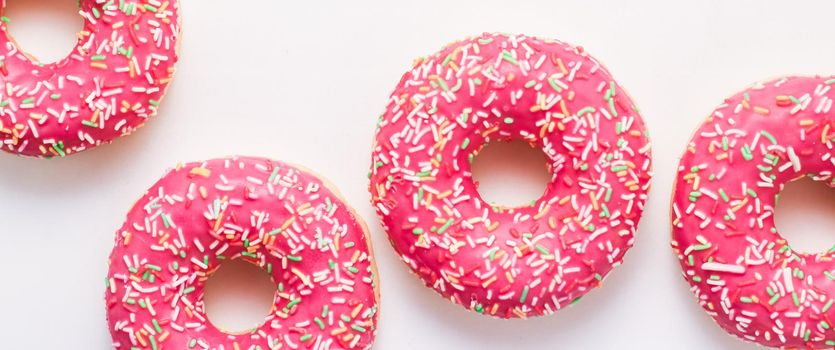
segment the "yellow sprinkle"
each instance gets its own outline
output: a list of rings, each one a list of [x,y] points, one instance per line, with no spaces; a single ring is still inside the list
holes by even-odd
[[[192,168],[190,171],[190,175],[201,176],[207,178],[211,175],[211,170],[201,167],[195,167],[197,168]]]

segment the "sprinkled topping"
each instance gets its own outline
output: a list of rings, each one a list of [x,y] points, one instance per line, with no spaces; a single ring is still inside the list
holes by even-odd
[[[684,275],[702,307],[727,331],[745,340],[780,348],[833,348],[835,333],[831,328],[831,309],[835,295],[833,249],[815,255],[794,252],[775,227],[774,210],[779,194],[788,182],[804,177],[834,185],[832,174],[834,133],[830,111],[832,104],[831,78],[811,77],[790,77],[755,85],[728,99],[713,112],[695,134],[681,160],[672,207],[673,233],[672,246],[680,260]]]
[[[362,224],[349,207],[316,176],[284,163],[255,158],[230,158],[178,166],[151,188],[129,213],[126,223],[117,233],[106,285],[107,313],[115,349],[370,349],[376,333],[378,300],[376,267],[371,254],[370,243]],[[272,310],[263,325],[244,334],[229,334],[217,329],[207,320],[203,300],[204,282],[223,262],[241,258],[264,269],[278,285]]]
[[[613,266],[620,264],[626,251],[632,246],[635,229],[641,216],[650,180],[650,146],[642,120],[628,95],[613,80],[607,70],[580,48],[558,42],[523,36],[486,34],[449,45],[437,54],[419,59],[394,91],[377,130],[370,179],[371,199],[398,254],[426,284],[448,299],[476,312],[509,319],[548,314],[573,303],[601,282]],[[508,208],[487,203],[478,195],[469,165],[488,142],[522,139],[542,149],[549,160],[548,167],[554,176],[543,197],[524,207]]]
[[[78,34],[78,44],[67,58],[52,64],[40,63],[17,46],[8,32],[8,20],[0,21],[0,133],[0,149],[12,153],[34,157],[62,157],[86,150],[131,133],[157,112],[158,106],[174,73],[180,28],[178,0],[81,0],[79,13],[84,18],[84,27]],[[0,14],[5,7],[5,0],[0,0]]]

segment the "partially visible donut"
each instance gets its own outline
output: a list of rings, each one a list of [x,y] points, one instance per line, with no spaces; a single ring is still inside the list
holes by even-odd
[[[649,187],[651,162],[650,145],[643,122],[633,102],[602,65],[580,48],[560,42],[519,35],[486,34],[446,46],[441,52],[418,60],[394,91],[376,132],[370,181],[371,200],[397,253],[426,284],[451,301],[473,311],[503,318],[519,318],[549,314],[571,304],[597,286],[614,266],[618,266],[632,244]],[[492,205],[481,198],[472,177],[470,163],[487,143],[521,139],[544,151],[553,176],[543,196],[528,206],[510,208]]]
[[[130,134],[155,114],[174,73],[180,29],[179,0],[114,1],[96,0],[79,0],[80,14],[84,21],[84,27],[78,34],[78,43],[69,56],[55,63],[43,64],[24,52],[14,41],[9,33],[7,21],[0,21],[0,149],[20,155],[35,157],[63,157],[107,143],[122,135]],[[0,0],[0,17],[4,11],[7,0]]]
[[[831,186],[835,185],[833,174],[835,138],[835,121],[832,117],[835,77],[788,77],[755,85],[725,100],[696,131],[679,165],[672,206],[672,246],[680,261],[684,276],[701,305],[724,330],[745,340],[768,346],[794,349],[803,348],[833,348],[835,344],[835,260],[835,251],[822,246],[821,253],[810,254],[794,251],[775,226],[774,211],[780,193],[788,182],[807,177]]]
[[[334,190],[314,174],[285,163],[257,158],[228,158],[178,166],[148,190],[128,214],[126,223],[118,232],[111,256],[106,295],[108,321],[114,347],[121,349],[370,349],[376,335],[379,296],[377,274],[367,230],[362,221]],[[278,286],[272,310],[262,325],[245,334],[229,334],[215,327],[207,319],[203,301],[204,281],[224,262],[238,257],[267,270]]]

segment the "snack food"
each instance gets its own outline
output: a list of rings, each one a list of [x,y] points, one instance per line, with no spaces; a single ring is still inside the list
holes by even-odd
[[[831,329],[835,288],[831,249],[814,255],[794,251],[774,226],[774,208],[785,183],[806,177],[832,185],[833,123],[830,114],[834,93],[830,90],[835,81],[832,77],[787,77],[755,85],[725,100],[697,130],[680,162],[672,206],[672,246],[680,261],[684,276],[701,305],[724,330],[745,340],[768,346],[787,348],[832,348],[835,332]]]
[[[426,284],[451,301],[477,312],[504,318],[521,318],[552,313],[572,303],[598,285],[631,246],[649,186],[651,162],[650,145],[642,119],[627,93],[614,81],[608,71],[581,48],[560,42],[519,35],[486,34],[451,44],[438,53],[419,59],[394,91],[376,132],[370,181],[371,200],[398,254]],[[470,171],[470,162],[487,143],[523,139],[545,152],[553,178],[543,196],[529,206],[513,208],[491,205],[480,197]]]
[[[55,63],[45,64],[39,62],[16,44],[9,33],[7,21],[0,21],[0,150],[31,157],[61,157],[73,154],[110,142],[120,136],[130,134],[155,114],[175,71],[180,29],[179,0],[133,2],[115,1],[82,0],[78,2],[85,25],[78,35],[78,43],[69,56]],[[5,8],[6,0],[0,0],[0,15]]]
[[[108,322],[116,349],[286,349],[290,348],[339,349],[369,349],[375,337],[379,296],[377,274],[367,230],[361,220],[324,181],[308,171],[281,162],[258,158],[234,157],[178,166],[154,185],[129,213],[123,228],[118,231],[110,262],[106,296]],[[245,334],[230,334],[215,327],[207,319],[203,302],[203,284],[224,261],[241,258],[266,270],[278,286],[272,310],[262,325]]]

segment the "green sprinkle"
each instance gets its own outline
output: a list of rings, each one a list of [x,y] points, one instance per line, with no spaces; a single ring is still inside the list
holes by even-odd
[[[576,113],[578,117],[579,116],[582,116],[588,113],[590,113],[594,112],[595,109],[592,107],[588,106],[588,107],[583,108]]]
[[[709,243],[705,244],[703,244],[695,245],[693,248],[694,250],[699,251],[710,249],[712,245]]]
[[[445,81],[441,79],[438,79],[437,81],[438,83],[444,91],[449,91],[449,88]],[[432,112],[430,112],[430,114],[435,114]]]
[[[549,77],[548,82],[552,89],[553,89],[558,93],[562,91],[562,87],[561,89],[560,87],[553,78],[550,78]]]
[[[833,299],[829,299],[827,303],[826,303],[822,309],[822,312],[826,312],[830,309],[833,304]]]
[[[523,290],[520,299],[520,303],[524,303],[526,301],[528,293],[529,293],[529,286],[526,285]]]
[[[721,197],[725,202],[729,202],[729,198],[728,196],[722,188],[721,187],[718,191]]]
[[[610,212],[606,204],[604,203],[605,204],[601,204],[601,207],[602,211],[600,215],[602,217],[610,217]]]
[[[497,253],[498,249],[496,246],[489,251],[489,259],[492,261],[496,260],[495,259],[496,251]]]
[[[753,154],[752,156],[751,151],[748,145],[743,145],[742,150],[741,148],[741,153],[743,157],[746,161],[749,161],[753,159]]]
[[[519,63],[517,59],[513,57],[513,55],[509,52],[505,50],[503,50],[502,53],[502,58],[506,61],[514,65],[518,65]]]
[[[777,140],[775,139],[773,135],[772,135],[768,132],[764,130],[761,130],[760,133],[761,134],[765,137],[769,139],[772,143],[773,144],[777,144]]]
[[[439,234],[442,234],[447,228],[451,226],[454,221],[454,220],[450,218],[438,231]]]
[[[441,65],[444,66],[445,66],[450,62],[452,58],[452,54],[448,54],[443,61]]]

